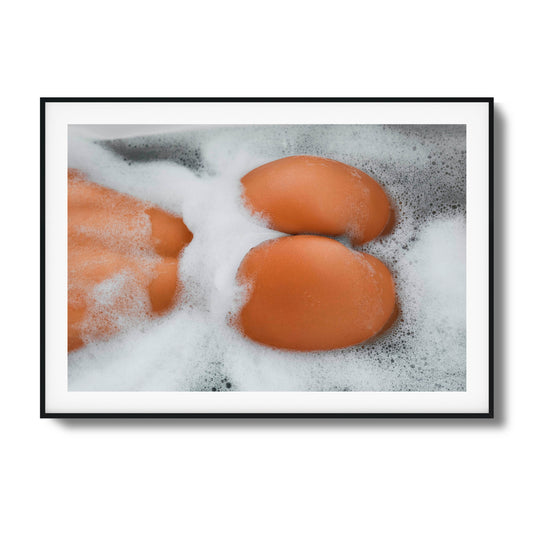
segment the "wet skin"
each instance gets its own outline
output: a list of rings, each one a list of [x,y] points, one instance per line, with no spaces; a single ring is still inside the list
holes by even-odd
[[[178,276],[179,255],[185,246],[192,240],[193,236],[181,219],[152,205],[88,181],[82,173],[74,169],[69,169],[68,176],[68,351],[80,348],[89,340],[108,337],[121,329],[119,317],[131,314],[143,313],[148,316],[158,316],[170,310],[178,299],[182,288]],[[108,280],[119,280],[121,284],[116,295],[103,304],[97,301],[98,288]]]
[[[81,172],[70,168],[68,175],[68,350],[75,350],[92,340],[105,339],[127,327],[129,317],[144,318],[160,316],[176,306],[183,288],[179,278],[179,255],[194,237],[181,218],[132,197],[90,182]],[[334,349],[361,343],[384,331],[394,319],[396,308],[394,282],[386,266],[373,256],[356,252],[327,237],[298,235],[272,240],[253,249],[243,258],[236,280],[249,288],[248,297],[233,325],[252,340],[278,348],[306,351]],[[252,213],[262,215],[274,229],[288,233],[349,234],[354,245],[371,240],[383,232],[392,219],[389,201],[380,185],[361,171],[338,162],[310,156],[296,156],[269,163],[250,172],[242,179],[244,203]]]

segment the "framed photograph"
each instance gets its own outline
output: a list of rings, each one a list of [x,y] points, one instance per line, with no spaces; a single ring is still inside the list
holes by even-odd
[[[493,98],[41,98],[41,417],[50,417],[493,417],[493,229]]]

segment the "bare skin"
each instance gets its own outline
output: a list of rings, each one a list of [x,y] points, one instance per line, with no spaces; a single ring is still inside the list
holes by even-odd
[[[68,351],[75,350],[94,339],[106,338],[122,329],[129,321],[141,317],[156,317],[168,312],[177,302],[182,288],[178,276],[179,255],[185,246],[191,241],[193,236],[181,219],[154,206],[129,196],[87,181],[82,173],[74,169],[69,169],[68,178]]]
[[[183,220],[150,204],[91,182],[78,170],[70,169],[68,175],[68,351],[76,350],[92,340],[105,339],[148,318],[163,315],[175,306],[183,289],[179,276],[179,255],[193,237]],[[363,342],[387,329],[396,317],[394,282],[386,266],[372,256],[360,253],[356,256],[335,241],[323,237],[299,235],[277,239],[268,247],[257,246],[244,258],[239,271],[239,280],[246,285],[253,281],[254,291],[240,312],[238,328],[251,339],[274,347],[307,351],[339,348]],[[343,194],[329,202],[332,208],[325,211],[327,218],[316,217],[317,209],[308,205],[298,211],[284,205],[285,197],[268,197],[268,190],[256,192],[256,202],[272,199],[272,210],[289,220],[295,214],[303,225],[284,230],[296,233],[310,231],[306,224],[322,223],[313,230],[330,234],[342,233],[346,229],[351,202],[346,209],[334,210],[335,206],[342,203]],[[364,210],[378,221],[373,225],[369,223],[363,241],[374,238],[391,219],[388,199],[376,183],[378,201],[372,202],[372,194],[362,199]],[[327,160],[328,166],[319,166],[318,174],[332,168],[353,185],[353,175],[342,164]],[[306,158],[289,158],[289,164],[307,162]],[[291,175],[291,184],[302,179],[300,174]],[[248,174],[248,178],[263,169],[266,165]],[[316,202],[317,192],[309,197]],[[250,185],[248,192],[255,193]]]

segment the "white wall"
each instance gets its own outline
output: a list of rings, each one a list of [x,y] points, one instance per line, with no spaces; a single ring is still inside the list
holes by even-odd
[[[531,382],[533,356],[530,344],[531,288],[532,102],[530,18],[523,2],[367,2],[357,6],[352,2],[189,2],[116,3],[96,0],[88,3],[62,2],[11,3],[3,8],[1,105],[3,268],[4,287],[1,406],[3,427],[0,484],[3,490],[0,528],[4,531],[82,532],[211,531],[312,531],[411,532],[532,530],[530,516],[532,463]],[[74,421],[39,420],[38,270],[39,96],[191,96],[495,96],[497,104],[497,251],[497,420],[491,421],[287,421],[280,422]]]

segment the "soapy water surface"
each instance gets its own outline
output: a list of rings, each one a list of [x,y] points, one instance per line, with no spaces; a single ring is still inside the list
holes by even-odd
[[[195,236],[180,259],[180,275],[186,290],[181,304],[164,317],[149,321],[141,308],[136,321],[128,317],[126,330],[106,341],[93,342],[68,355],[69,390],[90,391],[461,391],[466,389],[466,134],[465,125],[262,125],[254,126],[192,126],[170,127],[171,132],[138,136],[136,126],[123,127],[129,134],[113,139],[113,127],[69,126],[69,167],[81,170],[94,182],[156,204],[181,217]],[[395,225],[390,233],[357,248],[378,258],[387,265],[394,277],[400,313],[392,328],[368,342],[348,348],[318,352],[291,352],[264,346],[247,339],[228,325],[228,316],[238,311],[243,292],[234,279],[241,260],[252,247],[283,234],[269,229],[247,212],[240,198],[240,178],[255,167],[282,157],[304,154],[330,158],[357,167],[377,180],[385,189],[395,209]],[[109,279],[102,292],[118,290]],[[350,248],[349,240],[340,236],[338,240]]]

